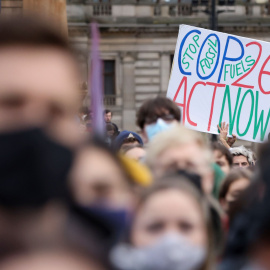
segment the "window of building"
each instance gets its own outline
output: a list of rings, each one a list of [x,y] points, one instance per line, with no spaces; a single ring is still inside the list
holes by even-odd
[[[112,106],[116,105],[116,96],[115,77],[115,61],[113,60],[104,60],[104,71],[103,75],[104,81],[104,105],[107,106]]]
[[[170,57],[170,63],[171,69],[173,64],[174,58],[174,54],[171,54]]]
[[[113,60],[104,60],[104,95],[115,95],[115,61]]]
[[[93,0],[93,15],[97,16],[112,15],[112,13],[111,0]]]

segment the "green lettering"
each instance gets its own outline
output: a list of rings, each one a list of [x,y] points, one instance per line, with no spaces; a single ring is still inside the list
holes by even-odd
[[[184,56],[182,59],[182,64],[186,64],[188,65],[184,68],[187,69],[188,69],[190,65],[189,62],[184,62],[185,58]]]
[[[227,69],[225,68],[228,66],[230,66],[230,64],[225,64],[224,71],[224,81],[226,81],[226,73],[228,73]]]
[[[250,68],[245,69],[244,66],[242,59],[241,61],[242,67],[244,72],[247,72]]]
[[[231,64],[230,67],[230,77],[233,79],[235,76],[235,65]],[[232,75],[232,71],[233,69],[233,73]]]
[[[260,139],[262,142],[264,139],[265,135],[269,120],[270,116],[270,110],[269,108],[268,114],[266,120],[265,126],[263,127],[264,114],[264,110],[262,110],[258,121],[258,105],[259,93],[260,92],[256,91],[256,100],[255,115],[254,128],[253,139],[255,139],[259,130],[259,128],[261,128]]]
[[[217,52],[210,43],[207,44],[213,49],[216,54]],[[210,39],[210,41],[211,41],[211,40]]]
[[[204,60],[203,58],[200,62],[200,65],[203,72],[205,74],[204,68],[202,67],[206,66],[201,63],[205,61]]]
[[[214,60],[213,59],[215,58],[215,54],[214,53],[214,57],[210,57],[209,58],[208,53],[210,53],[210,52],[206,52],[206,56],[211,62],[211,66],[213,64]],[[213,53],[211,53],[211,54],[212,54]]]
[[[221,125],[222,120],[225,106],[226,100],[226,98],[228,102],[229,118],[229,134],[232,135],[232,133],[234,125],[236,114],[237,109],[241,92],[241,88],[239,86],[237,97],[235,106],[233,116],[232,115],[231,101],[230,94],[230,90],[229,85],[226,85],[225,92],[224,91],[224,96],[222,104],[221,112],[219,121],[219,125]]]
[[[197,46],[198,48],[199,46],[200,45],[196,42],[199,40],[199,35],[195,35],[194,37],[193,35],[193,39]]]
[[[248,58],[251,58],[251,56],[247,56],[245,59],[245,60],[247,63],[252,62],[246,66],[251,66],[255,64],[255,60],[253,59],[248,60]]]
[[[214,44],[213,42],[210,38],[209,40],[216,48],[217,44],[217,38]]]
[[[188,47],[185,51],[185,54],[184,52],[183,56],[187,55],[192,61],[194,59],[187,53],[188,49]]]
[[[247,91],[246,91],[241,101],[238,112],[237,119],[237,124],[236,126],[238,135],[241,137],[245,135],[248,131],[251,124],[252,119],[253,115],[254,105],[254,95],[252,90],[250,89]],[[239,124],[241,112],[244,101],[248,93],[250,93],[251,99],[251,107],[249,119],[247,126],[244,132],[242,133],[240,133],[239,128]]]
[[[189,44],[189,49],[194,55],[197,51],[197,50],[194,44]],[[191,50],[191,48],[194,48],[194,51]]]
[[[236,63],[236,71],[238,77],[240,75],[244,73],[239,73],[238,75],[238,70],[240,70],[240,68],[238,68],[238,64],[239,65],[242,63],[238,63],[237,65]]]

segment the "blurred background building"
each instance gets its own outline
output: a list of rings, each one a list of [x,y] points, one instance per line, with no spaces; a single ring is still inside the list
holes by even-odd
[[[89,26],[90,22],[95,21],[99,23],[101,35],[101,56],[104,62],[104,103],[106,108],[111,109],[114,113],[113,121],[122,129],[137,130],[134,126],[136,111],[143,101],[148,98],[166,94],[172,61],[178,33],[179,24],[187,24],[207,28],[214,28],[225,32],[263,40],[270,42],[270,0],[128,0],[1,0],[1,14],[6,14],[28,10],[39,10],[43,13],[47,12],[49,16],[56,17],[62,26],[63,31],[67,31],[64,27],[68,26],[68,36],[72,45],[76,48],[82,69],[84,80],[87,82],[89,49],[91,44]],[[87,103],[86,90],[82,90],[82,97]],[[216,7],[212,8],[215,3]]]
[[[210,29],[212,16],[211,12],[212,2],[207,0],[73,0],[67,0],[67,11],[70,42],[80,51],[80,58],[84,67],[85,79],[87,72],[87,61],[90,41],[88,23],[94,20],[99,23],[101,34],[101,52],[104,63],[104,90],[105,96],[104,101],[106,108],[112,109],[114,113],[114,121],[123,129],[134,130],[134,126],[136,109],[148,98],[166,94],[178,32],[179,24],[188,24]],[[266,2],[247,2],[235,0],[217,0],[216,12],[218,19],[218,30],[234,34],[270,41],[270,4]]]

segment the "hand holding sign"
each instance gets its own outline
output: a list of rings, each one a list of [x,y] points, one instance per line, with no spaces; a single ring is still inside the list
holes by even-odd
[[[232,137],[228,137],[227,134],[228,134],[229,124],[226,124],[226,122],[222,122],[219,126],[218,124],[217,127],[220,133],[219,139],[223,145],[227,148],[231,148],[234,143],[235,143],[236,139],[236,135],[234,134],[232,134]]]

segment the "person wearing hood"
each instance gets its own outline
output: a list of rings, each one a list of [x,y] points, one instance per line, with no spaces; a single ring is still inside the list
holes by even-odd
[[[134,145],[138,145],[143,147],[144,144],[142,139],[139,134],[136,133],[131,131],[123,130],[125,131],[120,132],[120,133],[115,139],[112,146],[115,151],[115,152],[119,152],[124,147]]]

